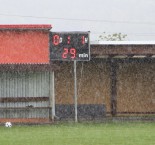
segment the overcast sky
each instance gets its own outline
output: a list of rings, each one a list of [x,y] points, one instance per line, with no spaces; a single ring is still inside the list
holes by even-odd
[[[119,33],[127,34],[126,40],[155,40],[155,0],[0,0],[0,24],[51,24],[53,28],[52,27],[52,31],[91,31],[91,41],[98,40],[98,36],[105,32],[108,34]]]

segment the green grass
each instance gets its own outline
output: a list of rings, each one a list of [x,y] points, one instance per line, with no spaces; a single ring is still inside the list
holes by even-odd
[[[0,126],[0,145],[155,145],[155,122],[151,123],[129,122],[131,123],[123,122],[124,123],[118,122],[112,123],[80,123],[76,124],[72,123],[68,123],[53,125],[47,125],[25,126],[15,126],[15,125],[11,128],[5,128],[4,126]]]

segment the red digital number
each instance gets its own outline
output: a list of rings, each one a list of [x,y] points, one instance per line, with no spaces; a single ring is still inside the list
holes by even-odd
[[[70,54],[70,58],[73,59],[76,57],[76,49],[75,48],[71,48],[70,50],[67,48],[65,48],[63,49],[62,58],[66,59],[68,56],[68,54]]]
[[[71,57],[73,60],[76,56],[76,49],[75,48],[71,48],[70,51]]]
[[[64,48],[64,51],[62,55],[62,58],[65,58],[63,59],[67,58],[68,52],[69,54],[69,49],[68,48]]]
[[[81,42],[83,43],[81,44],[85,44],[85,36],[82,36]]]
[[[59,45],[60,40],[60,36],[58,35],[54,35],[53,37],[53,41],[52,39],[54,45],[57,46],[55,45]]]

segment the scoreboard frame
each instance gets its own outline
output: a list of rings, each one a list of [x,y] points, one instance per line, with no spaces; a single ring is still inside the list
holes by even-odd
[[[65,61],[89,61],[90,59],[90,32],[88,31],[67,31],[65,32],[50,32],[49,36],[50,52],[50,61],[58,60]]]

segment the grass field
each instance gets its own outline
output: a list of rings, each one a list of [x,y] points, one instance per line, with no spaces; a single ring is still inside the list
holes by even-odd
[[[0,145],[155,145],[155,122],[150,123],[130,122],[122,122],[124,123],[118,122],[113,122],[109,123],[76,123],[78,124],[71,123],[67,123],[51,125],[44,125],[22,126],[15,126],[15,125],[11,128],[5,128],[4,126],[0,126]]]

